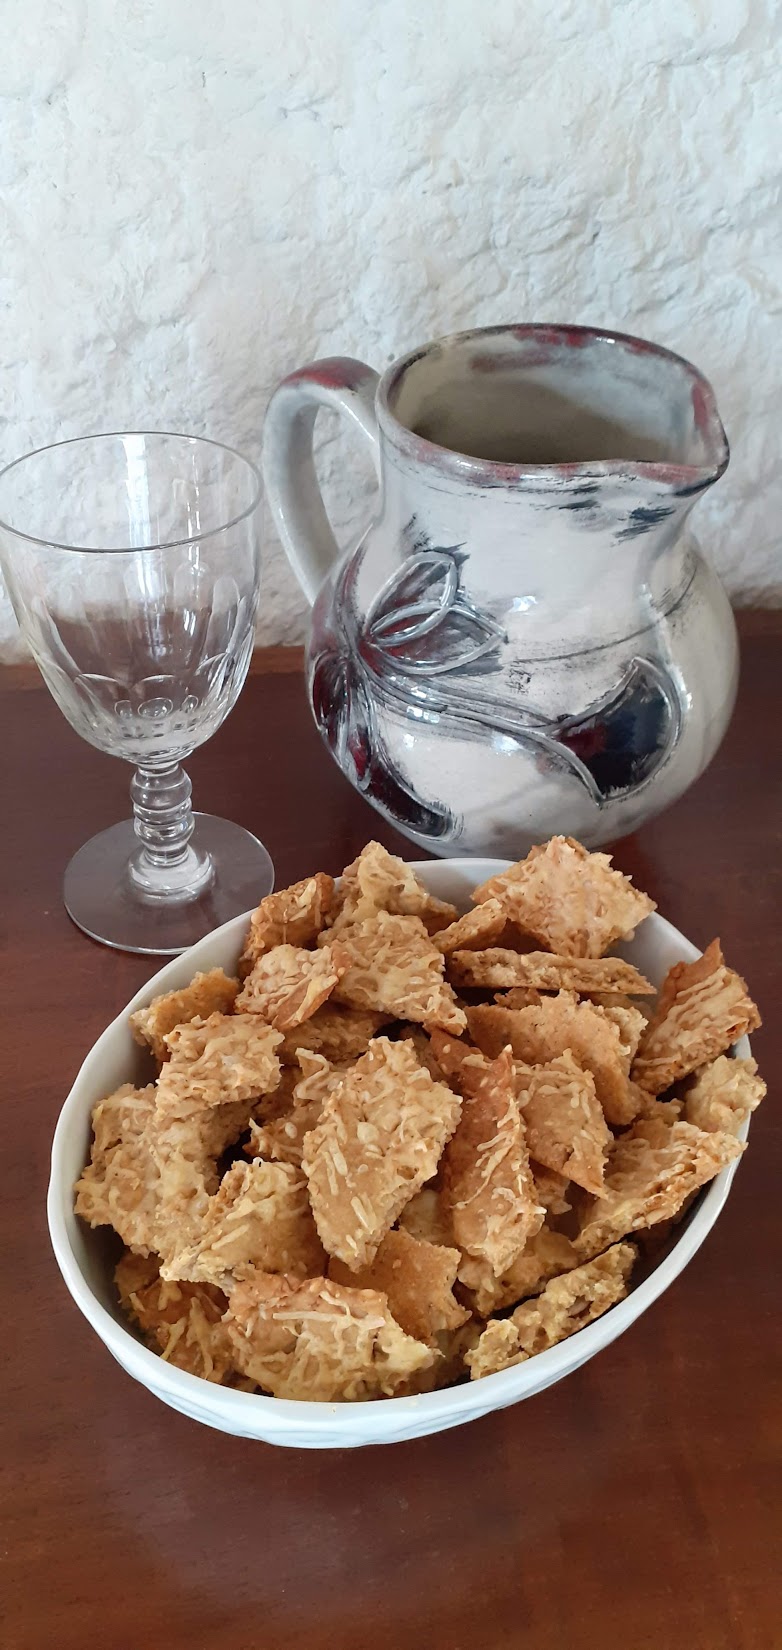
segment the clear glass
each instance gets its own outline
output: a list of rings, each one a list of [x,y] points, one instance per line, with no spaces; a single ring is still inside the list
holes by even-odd
[[[251,659],[260,577],[261,485],[256,467],[232,449],[204,438],[140,431],[75,439],[30,453],[0,473],[0,556],[18,622],[51,693],[75,731],[98,749],[136,765],[130,788],[134,818],[97,835],[78,852],[66,870],[64,894],[69,915],[94,938],[125,950],[174,954],[259,900],[274,885],[271,861],[263,846],[241,827],[192,811],[190,782],[180,764],[220,726],[237,699]]]

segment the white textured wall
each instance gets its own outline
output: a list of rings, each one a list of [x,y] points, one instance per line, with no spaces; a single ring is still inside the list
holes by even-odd
[[[355,353],[380,366],[414,343],[466,324],[529,319],[578,321],[635,330],[686,353],[712,377],[734,451],[730,472],[696,514],[698,530],[738,602],[782,600],[780,388],[781,13],[770,0],[224,0],[3,0],[0,63],[0,461],[42,441],[90,429],[154,424],[209,432],[258,453],[264,406],[278,377],[316,353]],[[292,641],[303,631],[303,604],[275,548],[268,562],[263,639]],[[330,490],[342,526],[360,519],[367,484],[363,458],[328,436],[324,462],[342,477]],[[0,650],[14,651],[14,622],[6,604],[0,612]]]

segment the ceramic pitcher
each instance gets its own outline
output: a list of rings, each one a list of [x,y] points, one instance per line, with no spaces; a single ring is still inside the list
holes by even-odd
[[[383,815],[420,846],[439,854],[517,855],[556,831],[595,845],[629,832],[680,796],[712,758],[729,720],[737,685],[737,642],[730,606],[719,582],[699,553],[687,522],[695,503],[726,469],[730,453],[711,387],[689,362],[642,339],[585,328],[528,325],[471,330],[418,348],[379,375],[358,361],[338,358],[307,365],[284,380],[271,400],[264,437],[264,465],[270,504],[289,560],[313,606],[307,675],[316,723],[343,772]],[[325,513],[313,460],[313,426],[321,406],[343,412],[366,437],[379,483],[372,520],[355,549],[339,551]]]

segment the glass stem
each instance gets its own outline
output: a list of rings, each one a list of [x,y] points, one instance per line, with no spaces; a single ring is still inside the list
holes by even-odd
[[[137,890],[152,900],[183,900],[199,895],[212,879],[213,868],[210,856],[193,846],[194,819],[191,801],[191,781],[178,763],[153,768],[139,766],[134,773],[130,787],[134,813],[134,829],[141,846],[131,857],[129,868],[130,879]]]

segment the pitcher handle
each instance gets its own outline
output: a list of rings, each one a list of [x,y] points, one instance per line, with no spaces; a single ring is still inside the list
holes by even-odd
[[[292,568],[309,602],[313,602],[324,580],[341,553],[335,539],[323,503],[313,457],[314,424],[320,407],[328,407],[348,416],[368,441],[379,478],[379,439],[374,400],[379,374],[362,362],[349,358],[326,358],[307,365],[285,378],[274,392],[267,411],[263,443],[263,467],[267,495],[276,527]]]

